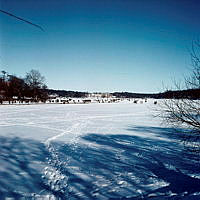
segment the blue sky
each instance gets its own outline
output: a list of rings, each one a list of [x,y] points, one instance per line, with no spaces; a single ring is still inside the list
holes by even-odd
[[[0,0],[1,9],[5,10],[39,25],[46,30],[43,32],[33,26],[0,13],[0,69],[23,77],[25,73],[33,69],[37,69],[46,77],[46,81],[49,88],[60,89],[84,91],[96,91],[109,92],[118,91],[141,92],[159,92],[163,90],[163,84],[170,88],[172,84],[172,79],[176,78],[178,80],[188,73],[190,68],[190,58],[188,49],[191,47],[191,42],[199,37],[200,29],[199,23],[200,15],[200,1],[196,0],[102,0]]]

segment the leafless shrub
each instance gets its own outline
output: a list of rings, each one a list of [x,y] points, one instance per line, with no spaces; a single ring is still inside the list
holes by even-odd
[[[189,146],[191,146],[196,150],[200,151],[200,41],[197,41],[192,44],[191,56],[192,66],[191,74],[188,77],[184,78],[184,87],[181,87],[180,84],[175,83],[175,89],[180,90],[191,91],[187,93],[185,91],[182,96],[175,97],[171,99],[165,99],[160,107],[161,113],[165,123],[173,125],[173,127],[178,128],[184,128],[187,132],[184,142]],[[197,99],[193,96],[198,97]]]

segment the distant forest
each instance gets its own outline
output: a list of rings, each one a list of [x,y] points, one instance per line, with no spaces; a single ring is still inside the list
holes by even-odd
[[[187,89],[189,90],[185,90],[171,91],[169,90],[162,93],[148,94],[143,93],[139,93],[121,92],[117,92],[111,93],[115,96],[119,98],[148,98],[165,99],[173,99],[171,98],[178,99],[184,98],[195,99],[200,99],[200,89]]]
[[[119,92],[109,93],[112,95],[118,98],[149,98],[162,99],[166,98],[167,99],[173,99],[171,98],[178,99],[185,98],[196,99],[200,99],[200,89],[188,89],[188,90],[170,91],[166,91],[162,93],[146,94],[148,93],[139,93],[123,92]],[[87,92],[70,91],[62,90],[47,89],[47,93],[50,94],[57,94],[58,96],[67,97],[87,97],[89,93]]]
[[[89,92],[82,92],[74,91],[58,90],[50,89],[46,89],[46,90],[49,95],[53,95],[55,94],[62,97],[69,97],[76,98],[87,97],[88,93]]]
[[[15,100],[22,101],[32,101],[37,102],[39,101],[46,102],[50,95],[54,95],[62,97],[80,98],[87,97],[89,93],[87,92],[72,91],[60,90],[48,89],[45,83],[45,77],[41,75],[39,71],[35,70],[30,70],[32,71],[28,72],[24,78],[18,77],[15,75],[11,75],[4,71],[1,71],[0,78],[0,104],[4,101],[11,101]],[[172,99],[185,99],[183,98],[192,99],[200,99],[200,89],[190,89],[186,90],[182,90],[172,91],[169,90],[162,93],[147,94],[143,93],[119,92],[109,93],[117,98],[141,98]]]

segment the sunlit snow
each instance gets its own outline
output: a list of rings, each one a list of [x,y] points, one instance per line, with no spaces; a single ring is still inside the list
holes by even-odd
[[[114,103],[78,105],[51,105],[47,104],[41,105],[6,105],[0,106],[0,195],[1,199],[12,198],[47,199],[139,199],[149,198],[158,199],[170,199],[175,196],[179,199],[191,199],[200,198],[200,186],[199,171],[199,156],[186,151],[179,136],[174,129],[168,128],[161,124],[161,119],[154,116],[158,105],[154,105],[152,100],[148,100],[148,103],[136,104],[126,101],[122,103]]]

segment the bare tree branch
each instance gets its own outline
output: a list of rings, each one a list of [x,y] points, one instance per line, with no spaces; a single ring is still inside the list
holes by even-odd
[[[198,97],[195,99],[191,92],[182,96],[175,97],[175,95],[173,99],[165,99],[160,106],[159,111],[161,117],[163,117],[164,122],[169,124],[176,128],[182,127],[186,130],[190,131],[190,135],[189,133],[187,138],[186,136],[184,143],[189,143],[190,146],[195,147],[195,152],[197,148],[200,152],[200,89],[200,42],[198,40],[192,43],[191,52],[190,51],[192,66],[193,68],[190,75],[184,79],[184,83],[187,89],[199,93],[194,97]],[[173,83],[178,91],[182,89],[181,85],[176,82]],[[193,137],[192,142],[190,141]]]
[[[40,29],[42,31],[44,31],[44,29],[40,26],[31,22],[27,20],[17,16],[13,14],[6,11],[0,9],[0,12],[12,17],[13,17],[26,23],[36,27]]]

